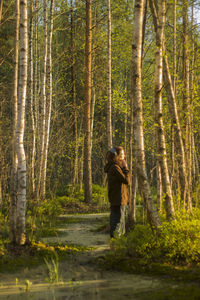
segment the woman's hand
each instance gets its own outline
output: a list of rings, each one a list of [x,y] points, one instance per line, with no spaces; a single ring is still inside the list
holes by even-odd
[[[121,161],[121,164],[122,168],[127,169],[128,169],[128,166],[126,160],[125,159]]]

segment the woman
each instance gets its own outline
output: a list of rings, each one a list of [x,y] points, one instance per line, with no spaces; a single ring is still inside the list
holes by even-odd
[[[126,162],[125,157],[124,149],[121,147],[114,147],[107,152],[106,158],[107,162],[104,169],[107,174],[108,180],[108,196],[110,204],[110,235],[111,239],[114,235],[115,230],[117,234],[120,235],[125,233],[125,213],[128,202],[128,191],[127,186],[130,182],[129,170]]]

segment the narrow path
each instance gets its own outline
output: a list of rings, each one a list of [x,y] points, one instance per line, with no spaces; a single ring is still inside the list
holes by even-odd
[[[162,281],[150,277],[111,271],[104,271],[98,268],[94,263],[94,258],[105,255],[106,251],[109,251],[109,237],[107,233],[100,233],[95,231],[103,222],[108,221],[108,214],[92,214],[88,215],[79,215],[75,216],[70,215],[62,216],[64,225],[58,230],[62,231],[62,237],[44,238],[43,241],[57,241],[79,245],[94,247],[91,251],[82,253],[74,256],[60,264],[60,275],[62,279],[63,285],[51,286],[45,282],[46,272],[44,265],[32,270],[25,270],[19,274],[15,274],[7,279],[9,287],[4,285],[0,286],[0,299],[12,299],[21,300],[25,299],[44,300],[98,300],[102,299],[106,300],[116,299],[114,300],[133,299],[139,300],[146,299],[146,296],[153,291],[162,289],[165,285]],[[14,284],[17,275],[22,280],[28,280],[33,283],[29,292],[20,291]],[[0,283],[5,282],[6,278]],[[13,283],[11,286],[11,280]]]

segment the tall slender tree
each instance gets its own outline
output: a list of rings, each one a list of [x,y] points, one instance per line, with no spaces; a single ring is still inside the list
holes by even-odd
[[[35,192],[35,161],[36,141],[36,133],[35,122],[34,105],[33,101],[34,97],[34,93],[33,89],[34,85],[33,70],[34,72],[33,59],[33,0],[31,0],[30,5],[30,29],[29,48],[29,68],[30,68],[29,72],[30,84],[29,88],[30,106],[31,121],[32,133],[32,144],[31,163],[31,172],[30,176],[31,180],[31,185],[32,193],[34,196]]]
[[[151,227],[157,229],[161,223],[156,209],[154,205],[153,199],[151,193],[146,170],[145,161],[144,137],[143,130],[143,120],[142,97],[142,72],[141,68],[142,64],[142,30],[144,10],[144,0],[135,0],[134,17],[133,43],[132,47],[133,55],[132,78],[132,96],[134,100],[133,103],[134,129],[134,139],[135,149],[136,169],[139,187],[144,199],[144,203],[147,210],[147,216]]]
[[[14,244],[16,241],[16,234],[17,212],[17,173],[18,161],[16,149],[17,145],[16,136],[17,118],[18,102],[18,79],[19,57],[19,35],[20,13],[20,4],[19,0],[15,0],[15,35],[14,58],[14,65],[13,88],[13,127],[12,134],[13,138],[12,147],[12,160],[11,183],[11,188],[10,192],[11,196],[10,222],[10,234],[11,240]]]
[[[47,166],[47,162],[49,143],[50,129],[51,119],[52,105],[52,101],[53,93],[52,95],[53,90],[52,83],[52,46],[53,26],[54,6],[54,0],[51,0],[50,4],[50,8],[49,29],[48,35],[47,56],[47,76],[48,90],[48,94],[46,108],[46,113],[45,132],[44,153],[44,166],[43,179],[42,198],[44,198],[46,193],[46,182]]]
[[[112,75],[111,50],[111,9],[110,0],[107,0],[107,44],[107,51],[108,55],[107,62],[107,75],[108,79],[107,88],[107,134],[108,144],[108,148],[109,150],[112,146],[112,92],[111,85]]]
[[[86,0],[86,31],[85,54],[85,92],[84,115],[84,193],[86,202],[91,202],[92,198],[92,187],[91,154],[91,105],[92,73],[92,69],[91,71],[92,65],[92,4],[91,0]]]
[[[180,182],[181,190],[181,196],[183,200],[186,199],[188,188],[188,184],[186,166],[185,148],[184,147],[182,135],[182,130],[180,124],[180,118],[178,113],[177,102],[175,96],[174,89],[169,67],[168,58],[166,54],[163,58],[163,63],[164,83],[166,91],[169,107],[170,114],[173,121],[175,132],[174,142],[175,141],[176,154],[178,165]],[[155,31],[157,31],[158,24],[157,23],[158,18],[157,15],[157,10],[156,5],[154,0],[149,0],[149,2],[153,18],[153,20]],[[166,53],[165,41],[164,39],[163,51]]]
[[[171,185],[169,175],[167,159],[166,144],[165,139],[163,119],[162,97],[163,77],[162,79],[163,69],[163,43],[164,35],[165,15],[166,5],[165,0],[160,0],[157,2],[158,8],[158,25],[156,35],[156,52],[155,59],[156,63],[155,68],[155,102],[154,100],[155,108],[155,118],[157,153],[157,159],[159,164],[161,168],[162,180],[162,184],[165,200],[165,205],[167,217],[169,220],[175,215],[174,209],[172,193]]]
[[[41,92],[41,99],[42,105],[41,103],[42,108],[41,119],[40,142],[41,147],[40,150],[40,158],[39,171],[39,175],[37,187],[37,200],[42,199],[44,199],[45,195],[45,137],[47,118],[46,108],[47,102],[46,86],[47,78],[47,62],[48,40],[48,24],[47,26],[48,18],[47,1],[43,0],[43,21],[44,25],[43,34],[44,38],[43,39],[43,66],[42,71]]]
[[[184,199],[184,204],[183,202],[184,207],[186,207],[190,210],[192,210],[191,193],[191,187],[192,181],[191,183],[192,169],[191,147],[192,143],[191,138],[192,137],[191,132],[191,114],[190,91],[190,78],[189,55],[189,36],[188,29],[189,31],[188,25],[189,27],[188,20],[188,1],[186,0],[182,0],[183,27],[183,78],[184,82],[183,97],[183,105],[184,121],[183,119],[184,124],[185,142],[185,146],[187,166],[187,170],[188,186],[186,199]]]
[[[74,115],[74,153],[73,162],[74,166],[73,169],[73,185],[77,184],[78,182],[78,149],[79,145],[78,140],[78,127],[77,108],[77,104],[76,85],[75,66],[75,47],[74,43],[75,35],[74,13],[73,0],[71,0],[71,47],[71,73],[72,89],[71,89],[73,105]]]
[[[28,57],[28,21],[27,4],[27,0],[21,0],[20,3],[20,46],[19,69],[18,102],[17,123],[15,136],[16,140],[16,149],[18,162],[17,177],[17,201],[16,236],[16,240],[17,244],[24,244],[26,240],[25,231],[25,224],[26,202],[26,159],[24,145],[25,114],[26,95],[27,87],[27,79]]]

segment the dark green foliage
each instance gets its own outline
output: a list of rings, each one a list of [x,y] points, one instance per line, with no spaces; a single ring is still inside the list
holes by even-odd
[[[155,268],[155,266],[189,266],[193,265],[199,266],[200,262],[200,220],[199,216],[200,212],[199,210],[195,210],[192,216],[182,212],[176,219],[170,223],[168,222],[163,222],[159,235],[155,235],[152,231],[149,225],[136,225],[133,231],[129,233],[126,237],[122,237],[118,239],[113,240],[114,253],[109,256],[107,263],[120,268],[123,264],[122,262],[127,261],[126,270],[143,270],[151,268]]]

